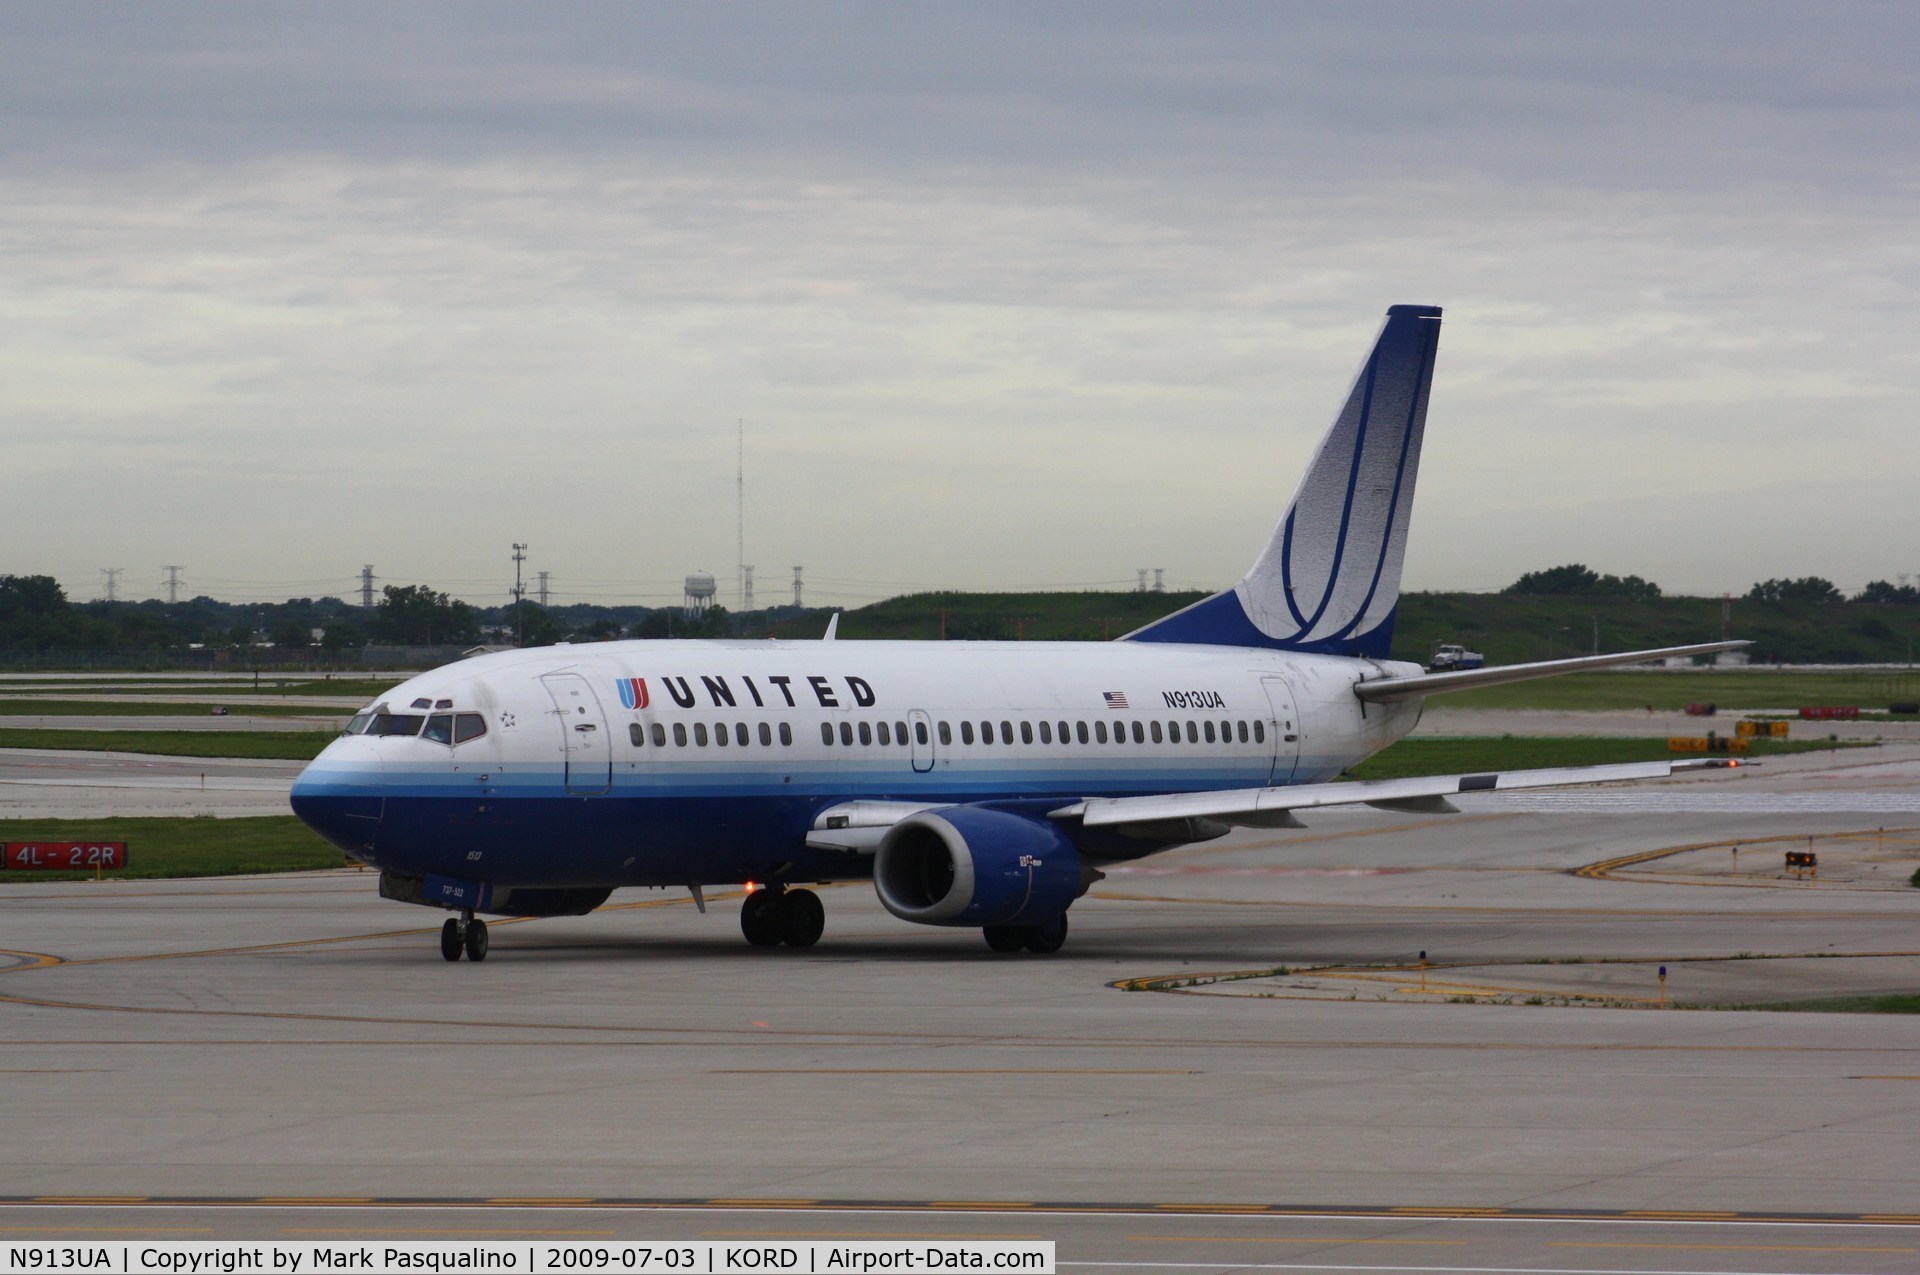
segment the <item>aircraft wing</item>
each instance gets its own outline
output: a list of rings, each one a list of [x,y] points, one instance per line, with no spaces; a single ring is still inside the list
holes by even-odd
[[[1615,764],[1232,790],[1120,798],[1088,798],[1050,813],[1053,819],[1080,819],[1085,826],[1160,826],[1170,833],[1186,821],[1209,821],[1215,825],[1266,827],[1300,826],[1293,812],[1329,806],[1362,804],[1405,813],[1446,813],[1457,809],[1446,798],[1462,793],[1500,791],[1657,778],[1690,769],[1725,768],[1744,764],[1732,758]],[[1209,834],[1200,828],[1189,828],[1201,835],[1181,839],[1200,839]]]
[[[1354,688],[1355,694],[1365,702],[1386,702],[1422,697],[1432,694],[1520,682],[1590,670],[1598,670],[1676,657],[1715,653],[1753,645],[1749,640],[1735,640],[1513,665],[1378,679],[1359,683]]]

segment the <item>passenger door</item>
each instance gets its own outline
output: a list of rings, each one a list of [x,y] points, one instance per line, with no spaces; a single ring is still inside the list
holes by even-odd
[[[1301,746],[1298,714],[1294,696],[1286,679],[1278,675],[1266,675],[1261,680],[1272,712],[1267,724],[1272,748],[1273,765],[1269,780],[1269,786],[1282,786],[1293,782]]]
[[[584,677],[571,673],[548,674],[541,679],[555,705],[556,719],[559,723],[567,793],[578,795],[605,794],[611,788],[611,745],[605,716],[597,697]]]
[[[931,772],[935,763],[935,745],[933,724],[928,713],[922,710],[912,710],[909,715],[909,726],[911,733],[911,758],[913,770],[920,773]]]

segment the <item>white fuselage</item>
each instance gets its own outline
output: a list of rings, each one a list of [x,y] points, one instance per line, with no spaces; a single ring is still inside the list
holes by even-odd
[[[765,880],[774,869],[815,881],[866,875],[867,862],[808,851],[806,834],[820,810],[857,799],[928,804],[1020,803],[1037,811],[1085,798],[1324,782],[1408,732],[1419,716],[1419,703],[1364,706],[1351,692],[1356,681],[1418,672],[1416,665],[1249,649],[1155,643],[796,642],[789,641],[624,641],[487,654],[414,677],[380,698],[390,735],[348,734],[325,750],[295,786],[296,810],[363,860],[400,872],[472,875],[530,885],[630,885]]]

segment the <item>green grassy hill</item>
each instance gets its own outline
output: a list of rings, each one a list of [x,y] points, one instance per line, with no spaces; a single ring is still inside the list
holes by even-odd
[[[1717,640],[1723,631],[1720,599],[1671,597],[1640,601],[1572,596],[1442,593],[1415,593],[1402,596],[1394,647],[1395,657],[1424,662],[1438,642],[1458,641],[1485,653],[1490,663],[1512,663],[1590,653],[1597,626],[1601,651],[1630,650]],[[839,632],[844,638],[1098,640],[1114,637],[1199,600],[1204,594],[1116,592],[1048,593],[941,593],[910,594],[845,613]],[[1757,643],[1750,653],[1756,663],[1902,663],[1912,658],[1920,633],[1920,606],[1850,603],[1811,605],[1761,603],[1737,599],[1731,603],[1728,633]],[[780,628],[782,637],[817,637],[825,619],[810,617]]]

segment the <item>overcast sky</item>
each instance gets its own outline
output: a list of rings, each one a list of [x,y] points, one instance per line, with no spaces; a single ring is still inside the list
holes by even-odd
[[[1687,593],[1741,592],[1762,576],[1823,574],[1847,588],[1920,570],[1920,180],[1920,8],[1909,4],[1298,4],[74,5],[0,7],[0,572],[56,574],[76,599],[102,595],[101,567],[122,567],[121,597],[156,596],[171,563],[192,591],[240,601],[353,592],[363,562],[386,583],[426,583],[483,604],[505,600],[517,539],[560,601],[666,603],[698,568],[735,593],[735,421],[747,428],[746,548],[761,604],[790,599],[791,564],[806,565],[809,603],[858,603],[912,589],[1127,585],[1138,567],[1164,567],[1169,587],[1224,587],[1253,561],[1390,303],[1446,307],[1405,586],[1494,590],[1526,571],[1576,561]]]

